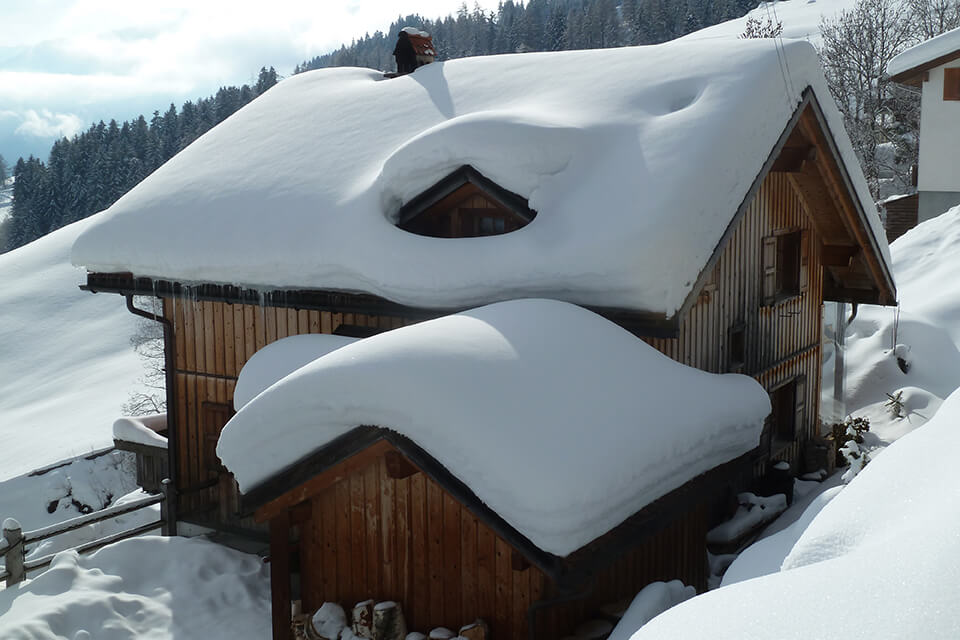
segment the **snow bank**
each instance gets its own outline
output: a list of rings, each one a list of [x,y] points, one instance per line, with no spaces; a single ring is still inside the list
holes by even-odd
[[[734,19],[696,31],[681,38],[682,41],[718,38],[723,39],[737,39],[745,30],[747,20],[751,18],[766,26],[768,18],[774,26],[778,21],[782,24],[782,38],[786,40],[793,39],[808,41],[817,46],[821,44],[820,24],[823,19],[835,19],[843,11],[852,11],[856,6],[857,0],[788,0],[776,2],[762,2],[755,8],[742,17]],[[768,40],[772,46],[773,40]]]
[[[129,416],[121,417],[114,421],[113,428],[113,438],[117,440],[153,446],[166,448],[168,439],[157,432],[166,429],[166,414],[153,414],[155,415],[137,417]]]
[[[3,637],[19,640],[44,640],[106,638],[113,640],[131,640],[143,638],[203,638],[207,640],[234,640],[238,638],[269,638],[271,633],[269,576],[267,567],[258,558],[198,539],[143,537],[112,544],[88,556],[79,556],[74,552],[64,552],[58,555],[49,569],[26,583],[0,591],[0,626]]]
[[[615,49],[475,57],[427,65],[406,76],[386,81],[378,71],[350,68],[324,69],[289,77],[192,144],[123,197],[74,244],[73,261],[91,271],[121,271],[176,280],[232,283],[260,288],[299,288],[362,291],[419,307],[473,306],[503,299],[535,296],[672,314],[682,304],[798,104],[805,86],[814,86],[881,248],[886,245],[878,217],[822,76],[815,50],[805,42],[788,42],[778,50],[771,41],[710,41]],[[401,206],[462,164],[470,164],[496,183],[527,198],[538,216],[522,230],[500,236],[451,240],[418,236],[398,229],[393,221]],[[782,66],[789,65],[790,83],[784,82]]]
[[[769,411],[768,395],[753,379],[739,375],[714,375],[672,361],[612,322],[574,305],[550,300],[521,300],[497,304],[383,333],[341,348],[295,371],[244,406],[224,429],[216,452],[246,491],[359,424],[391,428],[411,438],[472,489],[488,505],[541,548],[563,556],[599,536],[655,499],[699,474],[757,446],[762,421]]]
[[[121,297],[109,295],[93,295],[78,289],[84,274],[69,264],[69,249],[78,234],[97,220],[88,219],[63,228],[13,251],[0,255],[0,403],[0,481],[48,464],[112,445],[110,427],[144,370],[129,341],[137,319],[125,310]]]
[[[233,396],[234,407],[238,410],[271,385],[302,366],[332,351],[356,341],[355,338],[326,334],[306,334],[287,337],[269,344],[255,353],[244,365],[238,377]]]
[[[739,640],[774,637],[787,639],[832,638],[960,638],[960,611],[956,606],[960,593],[960,496],[953,457],[960,446],[960,393],[952,394],[931,421],[891,445],[820,511],[786,557],[781,572],[710,591],[670,610],[640,629],[632,638],[735,638]]]
[[[887,73],[892,76],[896,75],[925,64],[944,56],[960,52],[960,27],[934,37],[912,47],[902,52],[889,61],[887,68]]]
[[[955,275],[960,272],[960,207],[956,207],[943,214],[922,223],[896,240],[890,247],[900,302],[899,310],[862,305],[847,334],[847,410],[871,419],[871,432],[865,436],[868,447],[886,444],[930,419],[936,412],[942,401],[960,385],[960,281]],[[905,418],[894,421],[885,407],[887,395],[903,391]]]
[[[647,585],[635,596],[624,615],[606,640],[629,640],[634,631],[664,611],[696,595],[696,589],[677,580],[666,582],[655,582]]]

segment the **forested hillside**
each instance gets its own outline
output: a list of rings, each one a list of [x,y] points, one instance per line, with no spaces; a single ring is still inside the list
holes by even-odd
[[[275,84],[278,78],[276,70],[262,68],[255,86],[223,87],[213,96],[184,103],[179,110],[172,103],[163,114],[156,110],[149,121],[143,116],[119,124],[114,120],[94,124],[86,132],[55,142],[46,162],[34,157],[20,158],[11,171],[16,178],[13,188],[13,204],[9,215],[0,225],[0,253],[22,246],[54,230],[105,209],[158,167],[205,132]]]
[[[471,11],[464,3],[455,15],[431,21],[416,14],[398,18],[385,33],[378,31],[329,54],[316,57],[297,66],[294,73],[331,66],[361,66],[387,70],[395,68],[392,53],[399,30],[405,26],[415,26],[431,33],[440,60],[470,56],[531,51],[548,51],[613,47],[664,42],[713,24],[743,15],[758,4],[755,0],[530,0],[525,4],[507,0],[500,3],[497,12],[485,12],[476,5]]]

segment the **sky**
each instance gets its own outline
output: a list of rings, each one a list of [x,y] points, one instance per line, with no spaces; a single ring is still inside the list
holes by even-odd
[[[399,16],[416,13],[432,19],[455,12],[463,0],[274,0],[270,2],[239,0],[33,0],[0,0],[0,154],[12,165],[17,157],[33,154],[45,160],[55,138],[74,135],[98,120],[126,120],[193,99],[210,96],[221,86],[254,82],[260,67],[274,66],[281,75],[289,75],[297,63],[330,51],[369,32],[384,30]],[[482,0],[479,5],[489,10],[497,6],[495,1]]]

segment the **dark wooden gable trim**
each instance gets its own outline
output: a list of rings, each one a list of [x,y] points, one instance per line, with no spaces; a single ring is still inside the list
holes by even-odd
[[[536,212],[529,208],[527,200],[518,194],[508,191],[491,180],[469,165],[463,165],[418,195],[401,207],[397,214],[397,225],[404,225],[422,212],[468,183],[474,184],[488,197],[528,223],[536,216]]]
[[[890,80],[898,83],[916,87],[921,87],[923,82],[927,79],[926,72],[941,65],[960,58],[960,48],[927,62],[905,70],[897,74],[890,77]]]

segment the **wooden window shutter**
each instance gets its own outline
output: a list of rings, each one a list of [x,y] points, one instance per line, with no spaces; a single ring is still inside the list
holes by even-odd
[[[802,230],[800,236],[800,262],[799,285],[799,290],[801,294],[807,292],[809,285],[810,274],[809,243],[809,230]]]
[[[795,418],[793,422],[793,428],[794,432],[790,439],[795,439],[798,432],[805,426],[806,390],[806,376],[802,375],[796,378],[795,383]]]
[[[762,241],[762,275],[763,297],[763,304],[767,306],[773,305],[776,299],[777,281],[777,238],[774,236],[765,236]]]
[[[943,99],[953,101],[960,100],[960,68],[948,68],[944,70],[944,78]]]

